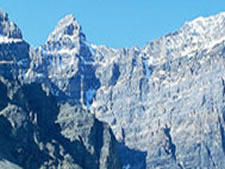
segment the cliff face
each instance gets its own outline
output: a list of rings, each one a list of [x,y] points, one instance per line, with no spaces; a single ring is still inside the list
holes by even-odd
[[[1,77],[0,87],[1,89],[0,129],[1,145],[0,158],[4,159],[16,164],[24,169],[37,168],[91,168],[120,168],[120,164],[117,157],[116,147],[117,143],[109,126],[97,120],[93,115],[79,107],[71,106],[67,104],[63,105],[57,104],[54,96],[43,90],[41,86],[37,84],[20,85],[19,82],[9,80]]]
[[[104,46],[97,46],[88,42],[80,26],[74,17],[69,15],[62,19],[50,35],[46,43],[35,50],[29,48],[26,43],[16,38],[10,38],[6,32],[0,45],[8,45],[10,50],[4,47],[0,51],[2,61],[0,63],[0,75],[4,76],[8,74],[19,81],[13,82],[2,80],[2,91],[7,91],[1,95],[3,100],[0,104],[3,114],[11,114],[16,111],[23,112],[20,119],[30,118],[30,125],[36,127],[35,145],[38,151],[45,154],[36,167],[56,166],[60,167],[69,164],[74,168],[78,167],[85,168],[90,167],[95,168],[119,168],[120,163],[125,169],[186,168],[225,168],[224,158],[225,154],[225,116],[224,112],[225,76],[225,13],[205,18],[200,17],[193,21],[185,23],[179,30],[149,43],[142,49],[136,47],[129,49],[114,49]],[[4,138],[14,138],[6,134],[12,133],[15,122],[11,123],[10,116],[4,115],[3,122],[9,132],[4,133]],[[3,153],[8,156],[8,162],[3,164],[14,165],[9,162],[15,162],[11,154]],[[34,97],[28,98],[31,94],[26,92],[37,90]],[[20,44],[27,50],[19,54]],[[19,90],[23,99],[15,99]],[[112,129],[112,133],[107,125],[99,121],[105,121]],[[16,54],[5,54],[9,51],[14,51]],[[24,162],[15,163],[23,167]],[[13,60],[23,60],[27,58],[21,63]],[[13,108],[13,104],[19,107],[17,109]],[[12,66],[8,61],[16,64]],[[25,117],[25,113],[32,114]],[[24,100],[23,104],[18,100]],[[119,142],[115,140],[113,133]],[[26,133],[24,128],[22,133]],[[52,135],[49,131],[54,131]],[[71,151],[71,146],[75,152]]]
[[[101,86],[96,93],[94,101],[90,109],[94,112],[97,118],[107,122],[110,124],[118,140],[124,141],[129,147],[138,149],[143,151],[147,151],[147,168],[224,168],[224,161],[219,159],[224,159],[224,90],[225,65],[224,57],[225,45],[224,41],[225,35],[224,29],[225,23],[225,15],[223,13],[207,18],[199,18],[186,24],[176,32],[165,36],[148,44],[145,48],[141,49],[136,47],[132,49],[127,49],[113,50],[106,47],[95,47],[96,50],[95,57],[100,65],[96,71],[97,76],[100,80]]]
[[[19,28],[14,23],[9,20],[8,16],[9,15],[1,10],[0,11],[0,75],[4,75],[5,77],[12,78],[16,77],[17,78],[22,80],[26,72],[30,65],[30,60],[29,53],[30,49],[28,44],[22,39],[22,34]]]
[[[15,32],[14,30],[4,28],[2,33],[2,27],[0,27],[0,32],[2,40],[0,43],[0,168],[9,169],[15,169],[19,168],[28,169],[57,169],[110,169],[121,168],[117,150],[118,144],[110,128],[107,124],[103,123],[98,120],[89,112],[78,105],[72,106],[66,101],[62,104],[57,101],[56,97],[52,95],[48,86],[44,83],[29,83],[25,81],[26,77],[26,73],[29,73],[29,69],[31,65],[30,60],[34,55],[34,52],[27,43],[23,41],[22,36],[11,34],[6,31]],[[1,12],[0,21],[2,25],[8,24],[5,22],[10,22],[4,12]],[[14,29],[19,32],[18,28]]]

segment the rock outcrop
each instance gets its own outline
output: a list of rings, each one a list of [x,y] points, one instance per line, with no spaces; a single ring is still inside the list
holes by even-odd
[[[3,138],[11,141],[14,146],[20,137],[20,131],[27,135],[23,141],[34,147],[35,153],[25,160],[21,155],[22,162],[17,160],[7,150],[2,149],[5,161],[0,161],[0,165],[17,165],[21,167],[27,167],[24,162],[34,158],[41,153],[45,153],[36,162],[35,167],[50,167],[55,166],[59,167],[69,165],[74,168],[119,168],[120,164],[126,169],[149,169],[162,168],[166,169],[201,168],[213,169],[220,168],[225,168],[225,104],[225,13],[220,14],[206,18],[200,17],[193,21],[185,23],[179,30],[149,43],[143,49],[136,47],[129,49],[114,49],[104,46],[97,46],[88,42],[80,26],[74,17],[69,15],[62,19],[51,34],[45,44],[35,50],[31,49],[27,45],[25,52],[19,53],[21,43],[26,46],[24,41],[18,41],[17,37],[12,39],[8,33],[2,33],[4,37],[0,46],[4,46],[0,49],[0,76],[11,75],[15,82],[2,81],[0,88],[2,92],[0,105],[2,116],[2,124],[5,130],[0,131]],[[6,13],[1,12],[0,22],[8,21]],[[37,92],[31,99],[28,93],[31,89]],[[19,150],[14,147],[11,149],[27,153],[31,148]],[[36,98],[35,102],[40,104],[32,104],[31,100]],[[19,112],[18,119],[13,116]],[[83,156],[76,156],[74,151]],[[27,60],[19,64],[19,60]],[[15,132],[18,138],[13,137]],[[34,133],[35,139],[30,136]],[[18,100],[18,95],[23,98]],[[12,51],[9,56],[8,51]],[[8,45],[7,49],[4,45]]]
[[[6,38],[0,44],[0,134],[0,168],[9,169],[64,169],[110,169],[121,168],[121,163],[118,157],[118,144],[109,126],[105,123],[103,123],[96,119],[93,114],[84,109],[80,106],[76,105],[71,105],[65,100],[63,104],[58,102],[57,97],[52,95],[51,91],[45,83],[37,82],[29,82],[25,80],[30,70],[31,63],[30,60],[34,55],[34,51],[30,48],[28,44],[21,39],[4,41],[11,38],[9,34],[2,34]],[[8,21],[7,14],[1,12],[1,21]]]

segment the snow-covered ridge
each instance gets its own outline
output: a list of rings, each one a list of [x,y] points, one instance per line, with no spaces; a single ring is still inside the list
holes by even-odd
[[[186,22],[184,25],[190,25],[195,26],[199,25],[204,26],[214,25],[215,27],[215,25],[219,26],[220,24],[224,24],[225,12],[222,12],[218,14],[213,16],[203,17],[201,16],[191,21]],[[212,29],[208,27],[208,28],[205,29]]]
[[[113,49],[106,46],[99,46],[87,42],[79,24],[72,15],[68,15],[60,21],[46,43],[35,51],[31,57],[31,65],[27,74],[27,79],[31,79],[36,82],[43,83],[49,87],[58,100],[85,107],[91,111],[98,119],[110,125],[117,139],[133,149],[146,152],[147,159],[138,160],[137,166],[129,162],[123,167],[130,167],[130,169],[143,169],[142,165],[148,169],[163,168],[171,168],[175,169],[186,168],[225,168],[224,156],[225,148],[224,142],[225,134],[225,81],[225,12],[208,18],[200,17],[190,22],[186,22],[179,30],[151,42],[141,50],[137,47],[129,49]],[[134,156],[127,156],[131,161],[136,160]],[[0,62],[5,67],[7,59]]]
[[[175,32],[162,37],[162,38],[154,40],[146,45],[141,51],[141,55],[147,58],[148,65],[163,64],[169,60],[174,59],[188,55],[196,50],[202,50],[209,47],[213,47],[215,43],[223,41],[225,36],[225,12],[223,12],[214,16],[206,17],[200,17],[192,21],[185,23],[179,30]],[[56,42],[56,44],[47,46],[53,46],[54,51],[50,50],[45,51],[45,47],[42,48],[44,52],[51,53],[56,53],[61,54],[65,53],[69,54],[71,50],[72,55],[76,54],[79,50],[81,41],[87,46],[95,57],[99,55],[99,53],[109,53],[105,55],[117,55],[121,49],[115,49],[102,45],[98,46],[87,42],[80,25],[72,14],[70,14],[61,19],[57,25],[55,29],[49,36],[47,42]],[[110,60],[115,60],[112,58],[107,58]],[[58,42],[59,42],[64,45],[59,45]]]
[[[179,31],[184,33],[192,37],[193,39],[193,43],[202,43],[203,45],[207,45],[213,41],[216,40],[220,40],[220,39],[225,37],[225,12],[223,12],[214,16],[206,17],[200,17],[190,22],[186,22],[182,28]],[[199,38],[201,39],[196,39]]]
[[[154,40],[146,45],[146,46],[142,51],[143,55],[150,59],[152,64],[160,64],[164,63],[169,60],[174,59],[185,56],[191,53],[196,50],[202,50],[211,46],[216,42],[222,41],[225,37],[225,12],[220,13],[214,16],[206,17],[200,17],[192,21],[185,23],[178,31],[169,34],[159,39]]]
[[[213,159],[218,159],[223,156],[223,146],[214,147],[213,145],[221,145],[221,139],[214,139],[208,138],[211,136],[219,138],[221,134],[215,125],[220,125],[217,118],[221,118],[224,104],[223,92],[223,84],[220,80],[225,78],[224,58],[225,21],[225,15],[222,13],[215,16],[207,17],[206,18],[200,17],[190,22],[185,23],[177,32],[169,34],[159,39],[152,41],[144,49],[123,49],[113,50],[104,46],[98,46],[92,45],[92,52],[99,65],[96,71],[97,76],[100,80],[101,84],[100,88],[96,91],[96,95],[90,109],[99,119],[106,122],[110,125],[118,140],[124,141],[129,147],[149,152],[146,160],[148,169],[163,168],[224,168],[224,162],[217,160],[213,165],[209,160],[212,153]],[[200,154],[196,149],[200,145]],[[222,131],[225,124],[223,121],[221,129]],[[211,119],[208,123],[204,119]],[[116,83],[111,83],[113,79]]]

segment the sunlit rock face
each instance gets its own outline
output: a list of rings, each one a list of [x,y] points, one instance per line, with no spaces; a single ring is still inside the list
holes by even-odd
[[[225,168],[225,116],[225,59],[225,13],[220,14],[206,18],[201,17],[186,23],[177,31],[150,42],[143,48],[134,47],[129,49],[113,49],[106,46],[98,46],[88,42],[79,24],[72,15],[64,17],[49,36],[47,42],[36,50],[28,49],[26,54],[14,55],[16,59],[23,56],[30,59],[20,70],[24,70],[20,75],[19,81],[23,83],[38,83],[44,87],[46,91],[56,98],[57,103],[61,105],[55,122],[60,128],[61,135],[71,141],[82,138],[82,144],[88,152],[92,152],[95,146],[88,141],[91,126],[96,119],[87,117],[92,116],[109,125],[118,142],[119,161],[124,169],[150,169],[161,168],[165,169],[200,168]],[[15,45],[19,43],[17,38],[9,39],[4,32],[4,37],[0,45]],[[88,121],[88,128],[83,127],[77,119]],[[79,110],[90,113],[83,117],[83,113],[73,113]],[[7,15],[2,12],[0,20],[6,20]],[[113,163],[105,163],[100,166],[109,166]],[[1,49],[2,56],[9,57]],[[4,165],[13,165],[9,162],[4,161]],[[110,157],[116,159],[113,152]],[[93,161],[100,158],[98,154]],[[80,129],[72,128],[81,125]],[[0,57],[2,63],[7,63]],[[1,72],[7,69],[2,67]],[[11,70],[11,66],[6,68]]]
[[[100,80],[101,86],[96,93],[94,101],[90,108],[95,114],[98,119],[108,122],[111,126],[118,140],[125,142],[129,147],[138,149],[143,151],[147,151],[147,168],[223,168],[225,164],[223,160],[224,156],[224,92],[225,64],[224,60],[225,54],[225,34],[224,30],[225,22],[225,15],[223,13],[207,18],[199,18],[191,22],[186,23],[178,31],[151,42],[142,49],[135,47],[131,49],[123,49],[115,50],[105,47],[95,47],[95,57],[98,62],[99,66],[96,71],[97,76]]]
[[[43,81],[39,81],[41,78],[38,74],[34,75],[32,68],[36,69],[34,62],[38,56],[34,50],[30,49],[29,45],[24,40],[13,37],[4,33],[4,37],[0,43],[0,168],[9,169],[101,169],[108,169],[123,168],[118,157],[118,143],[115,138],[109,125],[98,120],[87,110],[78,105],[72,105],[64,99],[64,103],[59,102],[56,96],[51,93],[48,84]],[[8,21],[7,14],[1,12],[0,22]],[[55,90],[59,90],[56,86]]]
[[[58,24],[54,30],[50,35],[46,43],[35,51],[32,60],[31,66],[27,75],[27,81],[38,81],[46,83],[51,89],[54,95],[58,96],[59,101],[64,102],[70,102],[70,104],[75,104],[80,105],[84,103],[88,108],[93,100],[93,96],[95,95],[95,91],[100,87],[100,83],[95,74],[95,68],[93,64],[94,60],[91,52],[86,42],[86,38],[81,29],[81,27],[76,20],[72,15],[68,15],[61,19]]]
[[[114,49],[104,46],[97,46],[88,42],[79,36],[79,27],[68,32],[74,32],[68,35],[67,27],[61,25],[57,31],[53,31],[53,35],[57,34],[61,37],[68,36],[76,47],[76,57],[79,61],[73,63],[75,72],[83,71],[92,72],[85,74],[80,74],[83,79],[87,77],[92,77],[86,81],[81,79],[68,82],[66,84],[82,84],[75,87],[81,94],[71,102],[77,102],[93,112],[97,118],[108,123],[111,126],[116,137],[120,142],[124,142],[129,148],[140,150],[147,153],[146,164],[139,167],[154,168],[194,168],[198,167],[203,168],[224,168],[224,162],[220,159],[224,158],[224,77],[224,63],[225,15],[222,13],[215,16],[204,18],[200,17],[193,21],[185,23],[179,30],[149,43],[142,49],[136,47],[129,49]],[[80,60],[87,57],[90,58],[89,67],[79,64]],[[81,52],[80,45],[76,45],[78,41],[85,46],[85,51]],[[90,82],[93,86],[86,88],[81,86],[89,86],[90,79],[96,79]],[[73,88],[65,91],[70,94],[74,92]],[[57,72],[53,67],[46,72]],[[127,163],[125,167],[138,168]],[[58,79],[52,82],[58,86]],[[69,50],[70,55],[74,50]],[[65,31],[59,31],[61,27]],[[42,47],[39,51],[44,51]],[[59,63],[56,67],[60,67]]]
[[[16,24],[9,20],[8,16],[9,15],[0,9],[0,41],[2,41],[2,38],[6,38],[5,41],[7,41],[7,38],[11,40],[18,40],[22,38],[22,34],[20,30],[17,26]]]

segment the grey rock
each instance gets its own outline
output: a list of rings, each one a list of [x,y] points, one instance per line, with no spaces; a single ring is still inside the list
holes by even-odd
[[[39,84],[20,85],[9,79],[1,78],[0,83],[5,90],[1,90],[1,95],[7,98],[0,99],[4,106],[1,108],[0,115],[0,158],[4,162],[0,162],[0,166],[10,166],[7,168],[13,168],[13,165],[26,169],[44,169],[51,168],[68,169],[66,168],[77,169],[89,169],[107,168],[109,169],[120,168],[120,163],[117,154],[117,142],[109,126],[97,120],[93,115],[79,107],[73,106],[73,107],[68,104],[64,105],[57,104],[56,98],[49,93],[49,97]],[[14,95],[10,98],[8,94],[10,90],[14,90]]]
[[[9,15],[0,9],[0,36],[1,36],[14,39],[22,39],[22,34],[20,30],[17,26],[16,24],[9,20],[8,16]]]
[[[35,51],[31,57],[31,65],[29,70],[26,74],[26,79],[25,81],[45,83],[49,86],[51,90],[57,97],[61,103],[67,102],[78,105],[85,103],[86,105],[90,105],[93,101],[93,97],[89,97],[90,93],[94,96],[96,91],[100,85],[99,81],[96,77],[95,73],[95,69],[96,69],[92,63],[94,61],[90,50],[86,44],[85,36],[82,32],[81,27],[72,15],[68,15],[59,22],[54,31],[50,34],[47,42],[42,46]]]
[[[30,68],[30,47],[26,42],[22,41],[18,42],[8,43],[0,43],[0,75],[9,78],[17,78],[21,80],[22,81],[25,77],[26,71],[27,73],[29,66]]]
[[[118,140],[124,141],[129,147],[148,152],[146,163],[146,168],[224,168],[224,164],[223,160],[218,160],[224,158],[224,123],[223,119],[224,109],[223,81],[224,77],[224,28],[225,21],[224,12],[219,15],[207,18],[200,18],[186,24],[177,32],[166,36],[149,44],[143,49],[134,48],[128,49],[112,50],[106,47],[97,47],[95,57],[104,56],[102,60],[99,64],[105,66],[99,66],[96,71],[101,84],[101,86],[96,93],[95,99],[90,109],[94,113],[98,119],[108,122],[111,126]],[[120,73],[117,83],[111,84],[111,79],[115,74],[113,68],[114,63],[118,65]]]
[[[224,13],[207,18],[199,18],[191,22],[186,23],[183,27],[176,32],[165,36],[148,44],[142,49],[136,47],[129,49],[121,49],[117,50],[109,48],[105,46],[98,46],[82,41],[79,42],[89,48],[87,55],[78,53],[74,56],[78,59],[85,60],[85,56],[91,56],[90,62],[77,66],[77,71],[95,68],[92,75],[96,80],[91,81],[96,88],[83,88],[82,86],[89,83],[90,79],[87,81],[78,80],[72,81],[64,79],[67,86],[74,84],[82,84],[76,89],[82,93],[88,93],[91,101],[87,103],[85,100],[85,94],[78,97],[73,96],[75,105],[77,102],[93,112],[97,118],[110,124],[117,139],[125,144],[132,149],[140,150],[142,152],[147,152],[146,160],[139,161],[140,167],[136,163],[132,165],[132,156],[128,156],[125,167],[136,168],[224,168],[224,162],[218,159],[224,158],[224,143],[223,97],[224,61]],[[53,82],[56,86],[62,74],[58,74]],[[60,64],[56,64],[53,69],[46,72],[55,71]],[[66,90],[67,96],[75,90],[70,88],[70,90]],[[73,73],[69,73],[69,76],[76,77]],[[59,50],[53,56],[58,57]],[[89,74],[82,74],[84,79]],[[92,66],[85,68],[87,63]],[[62,64],[68,68],[67,64]]]
[[[186,23],[177,31],[149,43],[143,48],[134,47],[130,49],[114,49],[104,46],[97,46],[88,42],[85,37],[78,22],[70,15],[62,19],[50,35],[46,43],[35,50],[29,49],[27,53],[30,59],[29,66],[14,68],[15,66],[0,68],[3,84],[0,83],[0,90],[5,92],[0,95],[0,108],[2,115],[2,125],[8,130],[1,130],[3,138],[12,138],[8,133],[19,133],[22,124],[27,124],[22,127],[23,133],[30,133],[27,125],[38,126],[38,144],[42,151],[47,152],[45,158],[39,160],[38,167],[46,168],[56,166],[63,168],[67,165],[71,168],[86,168],[90,166],[98,168],[119,168],[118,158],[124,169],[187,168],[200,168],[215,169],[225,168],[225,112],[224,104],[225,86],[225,61],[225,13],[220,14],[206,18],[201,17]],[[18,104],[10,101],[15,98],[20,90],[19,83],[35,83],[40,83],[47,96],[56,98],[54,104],[46,104],[33,107],[27,111],[26,102]],[[13,77],[19,74],[19,82],[12,85],[6,79],[8,70],[23,70],[24,73],[14,73]],[[3,148],[5,159],[14,162],[11,154]],[[83,156],[75,158],[74,152],[69,150],[71,146]],[[44,99],[45,95],[36,94],[37,100]],[[38,87],[27,89],[24,92],[34,90],[38,93]],[[7,16],[1,12],[1,20],[6,20]],[[55,135],[49,134],[48,130],[54,130]],[[16,59],[26,55],[15,55]],[[80,158],[87,158],[83,164]],[[34,146],[35,152],[41,150]],[[11,55],[1,54],[6,58]],[[28,142],[33,145],[32,139]],[[57,103],[59,107],[53,107]],[[112,133],[108,126],[112,127]],[[114,135],[119,142],[115,141]],[[120,152],[117,157],[116,151]],[[31,121],[26,119],[32,117]]]
[[[36,53],[25,41],[12,39],[9,37],[0,42],[0,132],[0,168],[13,169],[84,169],[120,169],[121,165],[118,157],[117,148],[118,144],[110,128],[107,124],[103,123],[98,120],[89,112],[78,105],[70,105],[66,99],[63,103],[58,101],[57,97],[52,95],[51,90],[48,82],[39,81],[39,76],[35,76],[38,84],[29,79],[27,75],[33,75],[31,68],[38,72],[38,68],[34,66],[40,61]],[[1,19],[0,23],[9,22],[7,13],[1,12]],[[60,90],[56,85],[55,89]],[[71,33],[66,31],[66,35]]]

